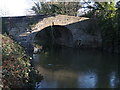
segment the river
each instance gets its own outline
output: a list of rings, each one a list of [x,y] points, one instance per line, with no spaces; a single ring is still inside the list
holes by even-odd
[[[118,84],[118,59],[119,59],[118,55],[116,55],[108,53],[104,53],[100,51],[94,50],[89,50],[91,49],[86,50],[67,48],[58,48],[56,49],[52,49],[46,50],[46,51],[39,54],[33,54],[33,66],[42,74],[44,78],[36,87],[37,88],[117,88]]]

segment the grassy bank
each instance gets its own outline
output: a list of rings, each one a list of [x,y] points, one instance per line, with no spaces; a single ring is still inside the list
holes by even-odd
[[[41,75],[37,75],[37,72],[32,68],[34,67],[31,67],[30,59],[31,57],[26,54],[23,47],[22,47],[16,42],[8,36],[6,35],[1,35],[0,33],[0,37],[2,37],[2,71],[3,69],[2,74],[3,88],[22,88],[31,87],[35,86],[33,85],[36,81],[36,79],[37,81],[39,76],[39,81],[43,80]]]

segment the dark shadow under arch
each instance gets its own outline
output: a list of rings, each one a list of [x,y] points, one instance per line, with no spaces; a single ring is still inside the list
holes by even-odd
[[[56,25],[52,25],[54,26],[49,26],[45,28],[38,32],[34,38],[34,42],[40,45],[44,45],[42,46],[46,45],[49,46],[53,45],[51,46],[56,45],[61,45],[65,46],[72,47],[73,43],[73,37],[72,33],[69,29],[64,26]]]

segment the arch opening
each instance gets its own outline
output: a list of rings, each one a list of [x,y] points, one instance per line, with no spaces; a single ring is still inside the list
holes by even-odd
[[[45,28],[38,32],[34,38],[34,43],[39,45],[42,46],[49,46],[47,47],[52,46],[63,46],[72,47],[73,43],[73,37],[72,33],[69,29],[64,26],[56,25],[52,25],[54,26],[49,26]]]

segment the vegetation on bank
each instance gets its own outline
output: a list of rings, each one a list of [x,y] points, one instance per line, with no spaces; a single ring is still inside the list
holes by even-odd
[[[96,12],[96,18],[98,19],[98,23],[101,28],[99,29],[101,29],[102,45],[103,49],[104,49],[108,50],[112,52],[117,52],[118,54],[120,47],[119,48],[120,42],[119,44],[120,40],[120,39],[119,35],[120,37],[119,31],[120,33],[120,29],[118,28],[120,23],[118,23],[118,20],[120,16],[117,15],[120,13],[120,12],[117,11],[119,11],[119,7],[116,7],[116,6],[115,2],[105,2],[103,3],[98,3],[98,5],[99,9],[94,12],[94,15]]]
[[[11,39],[8,35],[4,35],[0,34],[0,37],[2,37],[2,75],[3,89],[6,88],[23,88],[32,87],[32,89],[35,84],[35,82],[39,81],[39,82],[41,81],[43,77],[39,74],[39,75],[37,74],[38,72],[34,70],[35,69],[31,66],[30,59],[31,61],[30,56],[29,56],[25,53],[24,48],[19,45],[18,43]],[[39,76],[39,80],[38,78]]]

